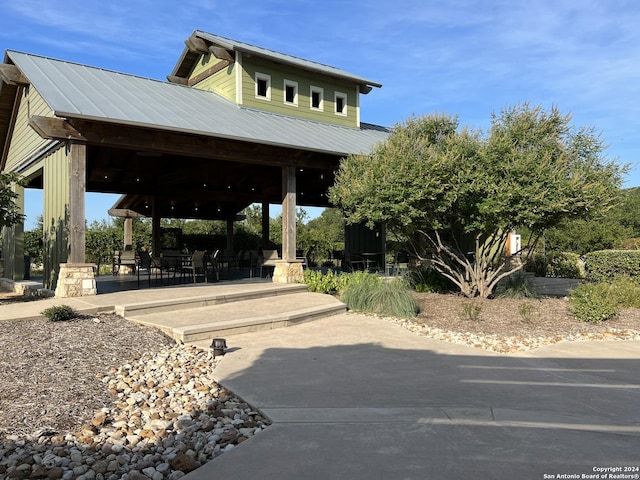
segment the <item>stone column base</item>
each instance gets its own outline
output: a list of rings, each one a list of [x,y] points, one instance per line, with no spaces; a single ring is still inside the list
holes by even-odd
[[[82,264],[62,263],[61,265],[55,292],[55,297],[77,297],[82,296],[97,295],[97,288],[94,273],[95,264]]]
[[[273,275],[272,282],[277,283],[298,283],[303,282],[304,278],[302,260],[298,261],[296,260],[290,261],[282,260],[276,262]]]

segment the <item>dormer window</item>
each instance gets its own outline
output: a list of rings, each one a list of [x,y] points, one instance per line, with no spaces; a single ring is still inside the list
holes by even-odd
[[[334,102],[335,104],[335,114],[340,115],[347,116],[347,95],[339,92],[335,92]]]
[[[271,77],[272,76],[256,72],[255,77],[255,86],[256,90],[255,92],[256,98],[259,98],[267,100],[271,100]]]
[[[296,106],[298,105],[298,83],[290,80],[284,79],[284,102],[289,105]]]
[[[311,104],[311,109],[316,110],[323,111],[323,89],[319,87],[311,86],[310,92]]]

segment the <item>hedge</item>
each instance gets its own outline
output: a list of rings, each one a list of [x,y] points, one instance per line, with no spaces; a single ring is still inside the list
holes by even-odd
[[[610,281],[620,276],[634,277],[640,280],[640,251],[636,250],[603,250],[589,253],[585,255],[586,279],[595,282],[603,282]]]

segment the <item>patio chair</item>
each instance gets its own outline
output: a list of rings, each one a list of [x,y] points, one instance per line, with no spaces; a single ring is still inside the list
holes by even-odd
[[[151,275],[155,269],[156,278],[157,280],[157,274],[159,269],[152,258],[148,251],[138,251],[136,257],[136,261],[137,281],[139,287],[140,281],[140,276],[141,272],[147,275],[148,281],[149,286],[151,286]]]
[[[182,263],[182,271],[183,275],[187,275],[193,279],[193,283],[197,283],[197,276],[204,276],[204,282],[208,283],[208,266],[207,251],[195,251],[189,260]]]
[[[136,260],[136,254],[131,248],[128,244],[125,249],[121,251],[117,249],[114,253],[112,272],[115,275],[119,273],[122,266],[130,267],[131,273],[135,273],[137,261]]]

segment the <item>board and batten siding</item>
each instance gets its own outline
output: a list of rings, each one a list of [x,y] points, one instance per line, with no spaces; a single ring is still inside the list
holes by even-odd
[[[52,117],[53,113],[42,97],[33,87],[23,90],[23,95],[18,112],[15,126],[7,158],[6,171],[12,171],[22,163],[26,159],[35,153],[43,149],[50,141],[39,136],[28,124],[30,116],[38,115]]]
[[[67,262],[69,252],[68,247],[68,234],[70,187],[70,154],[68,145],[63,145],[52,153],[44,161],[43,183],[44,199],[43,216],[44,256],[44,288],[55,289],[59,272],[59,264]]]
[[[10,227],[4,227],[2,230],[2,253],[4,264],[4,268],[3,277],[17,281],[24,280],[24,223],[20,222]],[[24,188],[18,185],[13,185],[12,189],[18,196],[14,201],[24,215]]]
[[[231,64],[219,71],[194,85],[194,88],[205,90],[212,91],[222,96],[228,100],[235,102],[236,98],[235,63]],[[189,76],[189,80],[200,74],[220,61],[221,60],[210,54],[201,56],[198,62]]]
[[[280,68],[277,64],[259,59],[244,57],[242,64],[242,90],[243,106],[275,113],[328,123],[351,127],[358,127],[357,102],[353,83],[343,82],[325,76],[312,74],[303,70],[296,70]],[[256,72],[271,76],[271,99],[267,100],[255,97],[255,76]],[[284,79],[298,83],[298,102],[297,106],[286,104],[284,100]],[[311,110],[311,86],[323,88],[323,111]],[[335,113],[335,104],[334,100],[335,92],[339,92],[347,95],[347,115],[339,115]]]

